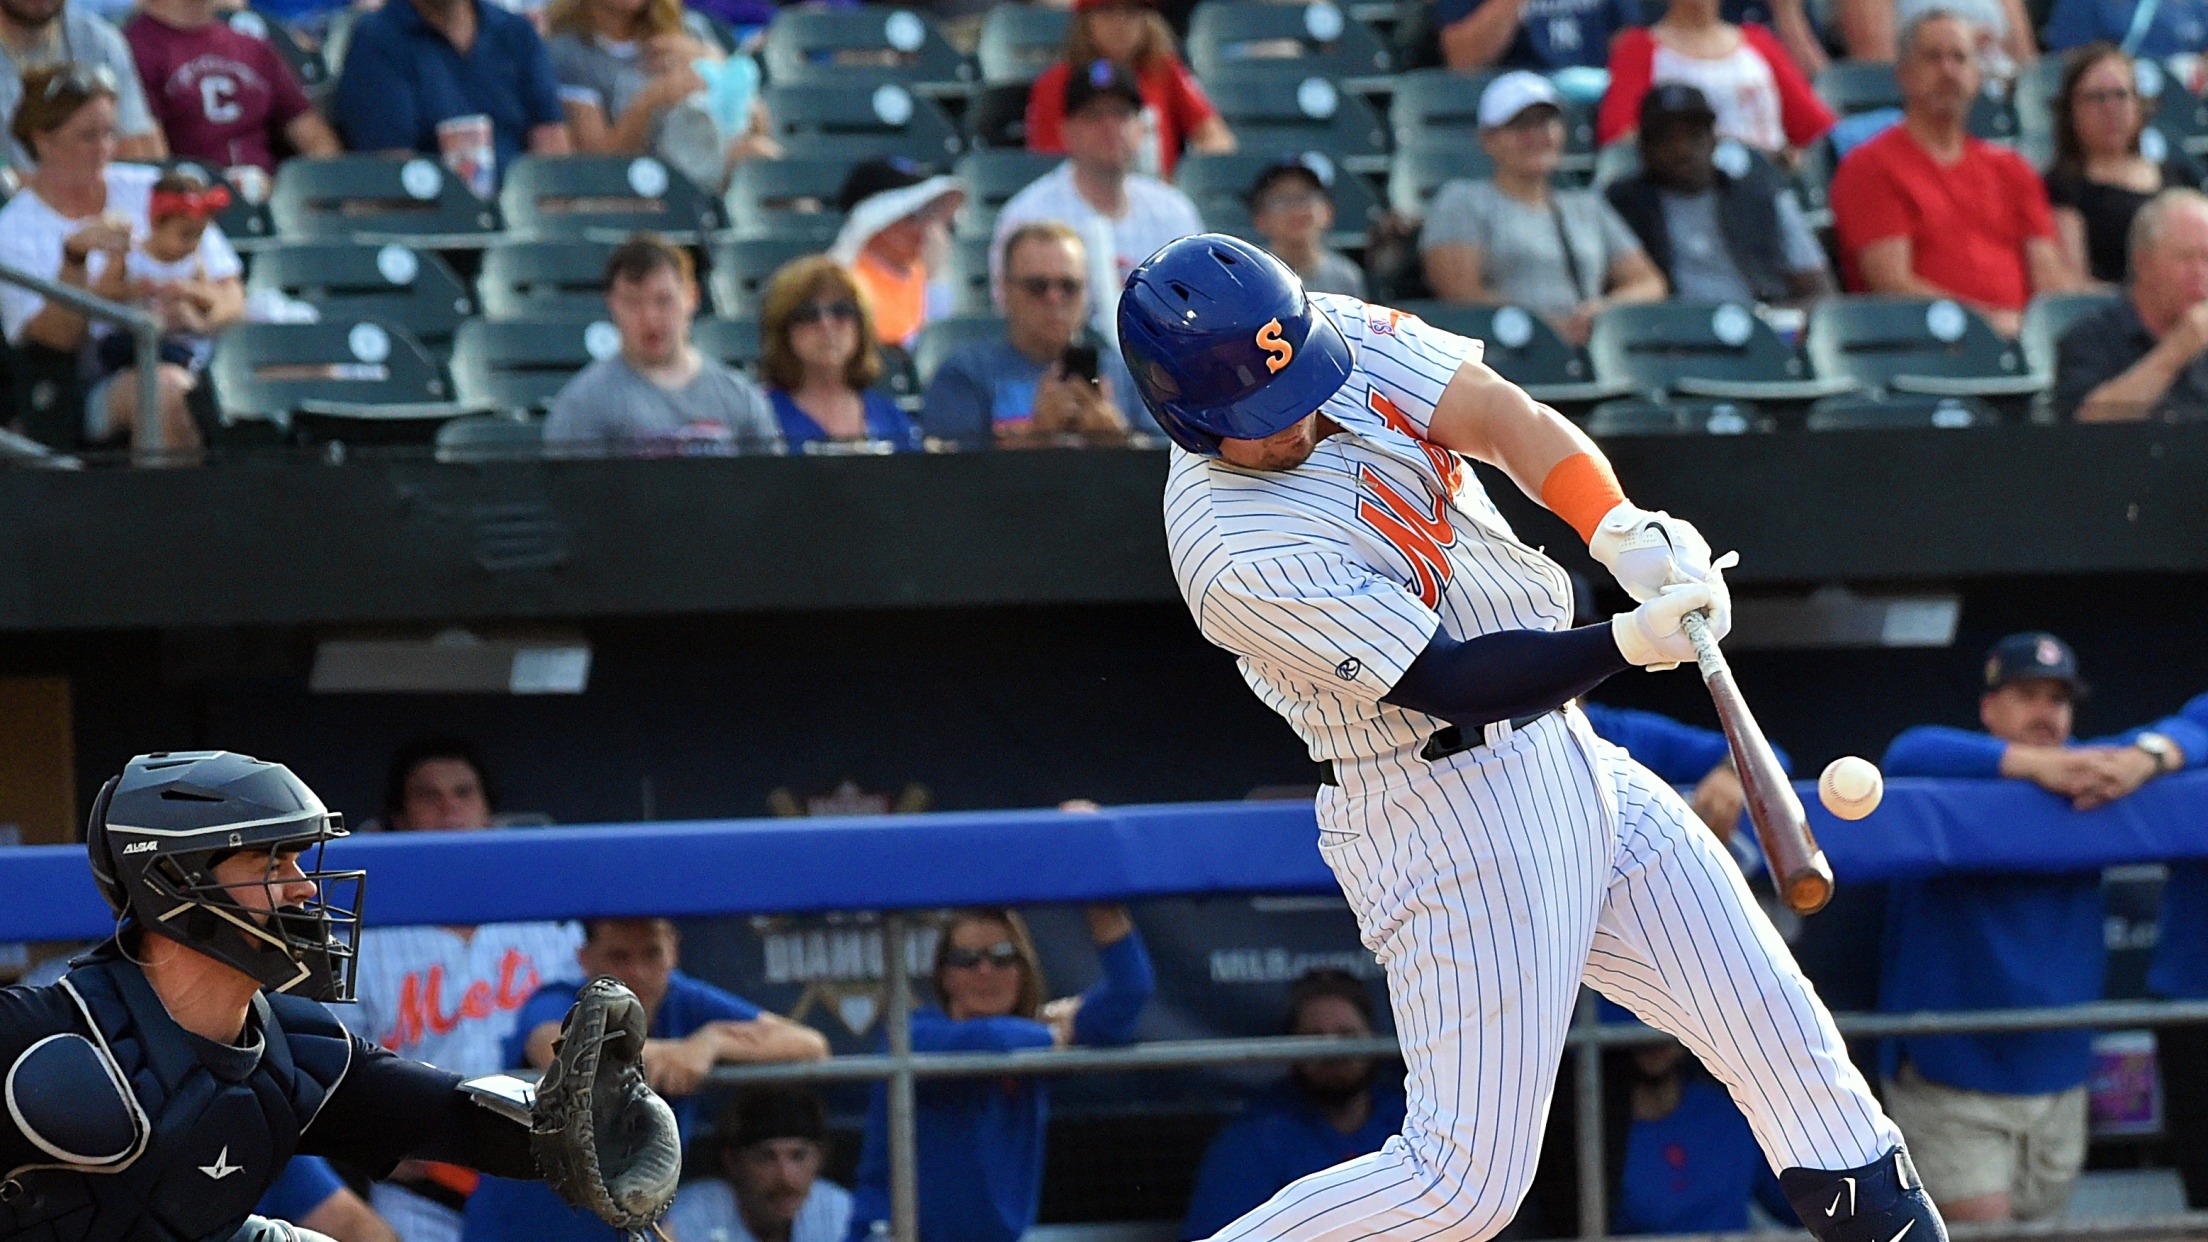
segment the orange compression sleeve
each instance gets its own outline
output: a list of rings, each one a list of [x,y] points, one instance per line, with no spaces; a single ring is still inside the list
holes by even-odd
[[[1561,517],[1578,532],[1583,540],[1590,540],[1602,518],[1626,498],[1608,462],[1583,451],[1566,457],[1551,469],[1541,486],[1540,498],[1544,506]]]

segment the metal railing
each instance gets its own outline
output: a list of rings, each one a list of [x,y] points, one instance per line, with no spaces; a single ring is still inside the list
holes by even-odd
[[[1079,1047],[999,1053],[915,1053],[911,1051],[911,986],[905,969],[885,970],[887,1054],[843,1055],[823,1061],[716,1067],[709,1083],[887,1081],[891,1230],[894,1242],[918,1242],[915,1086],[919,1079],[1135,1072],[1304,1060],[1398,1055],[1394,1037],[1284,1036],[1152,1042],[1114,1048]],[[2064,1029],[2133,1027],[2208,1022],[2208,1001],[2120,1001],[2071,1006],[1997,1010],[1838,1014],[1834,1020],[1847,1037],[2019,1032]],[[1647,1026],[1597,1023],[1592,1002],[1584,998],[1565,1045],[1576,1051],[1578,1203],[1581,1238],[1606,1237],[1608,1213],[1602,1110],[1603,1072],[1600,1053],[1605,1049],[1667,1042],[1673,1037]],[[882,962],[905,963],[908,915],[888,913],[882,918]],[[2194,1227],[2208,1222],[2186,1217]]]
[[[133,334],[136,345],[137,412],[132,433],[132,447],[140,456],[155,457],[165,448],[165,429],[160,416],[158,365],[161,324],[157,318],[145,310],[106,299],[85,290],[0,263],[0,282],[20,286],[87,316],[117,322]]]

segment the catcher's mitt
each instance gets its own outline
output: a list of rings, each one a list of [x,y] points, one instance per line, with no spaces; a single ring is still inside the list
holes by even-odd
[[[562,1023],[561,1034],[537,1090],[531,1127],[531,1150],[545,1181],[567,1201],[633,1236],[653,1227],[674,1199],[680,1168],[680,1141],[671,1108],[648,1086],[641,1059],[648,1028],[643,1005],[627,987],[608,976],[587,983]]]

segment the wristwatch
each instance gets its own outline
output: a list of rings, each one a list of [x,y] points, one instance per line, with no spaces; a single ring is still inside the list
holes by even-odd
[[[2133,744],[2155,760],[2157,774],[2175,771],[2179,763],[2177,747],[2167,736],[2152,732],[2143,732],[2136,737]]]

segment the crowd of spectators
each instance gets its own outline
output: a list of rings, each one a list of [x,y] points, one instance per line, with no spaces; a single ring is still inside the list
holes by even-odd
[[[980,219],[991,226],[988,296],[1021,363],[980,400],[972,373],[886,395],[928,325],[971,313],[950,235],[971,191],[937,153],[859,163],[833,203],[843,223],[824,255],[843,275],[800,260],[761,319],[760,395],[677,348],[660,364],[623,328],[624,386],[597,365],[560,402],[547,438],[632,451],[701,451],[700,438],[758,452],[858,441],[873,449],[1141,440],[1148,428],[1110,354],[1116,293],[1128,271],[1162,243],[1206,227],[1197,203],[1171,180],[1185,158],[1253,149],[1265,155],[1240,194],[1251,229],[1319,291],[1525,307],[1578,347],[1607,308],[1667,300],[1753,304],[1791,337],[1814,302],[1840,290],[1951,299],[2013,339],[2033,298],[2077,292],[2127,293],[2137,325],[2099,315],[2061,355],[2052,412],[2092,420],[2193,416],[2204,407],[2185,374],[2201,353],[2171,281],[2153,291],[2137,236],[2178,247],[2186,209],[2133,228],[2146,204],[2202,179],[2185,147],[2154,127],[2156,97],[2190,102],[2208,46],[2208,6],[2196,0],[2057,0],[2039,28],[2020,0],[1839,0],[1819,20],[1801,0],[1441,0],[1402,23],[1432,32],[1431,56],[1459,71],[1489,172],[1440,184],[1418,218],[1335,219],[1340,161],[1235,130],[1180,52],[1176,27],[1152,0],[1071,0],[1064,45],[1028,88],[1023,132],[1029,151],[1065,158]],[[231,283],[242,267],[217,227],[193,262],[114,264],[153,231],[130,160],[200,160],[257,201],[284,160],[358,152],[433,156],[485,194],[522,154],[649,155],[713,194],[745,163],[807,154],[777,138],[755,37],[771,6],[648,0],[277,2],[235,24],[224,0],[143,0],[135,5],[0,1],[0,86],[23,229],[5,230],[9,262],[156,310],[177,333],[211,338],[246,312]],[[218,404],[196,364],[160,362],[160,410],[141,417],[128,354],[100,348],[108,329],[12,289],[3,294],[7,342],[40,358],[73,359],[87,398],[71,447],[132,446],[156,422],[172,458],[193,459]],[[1090,330],[1069,338],[1007,281],[1007,240],[1045,222],[1069,228]],[[2043,150],[1977,136],[1973,114],[1993,99],[2025,116],[2042,84],[2053,89]],[[1819,73],[1890,61],[1897,107],[1864,111],[1819,92]],[[273,19],[300,46],[326,44],[337,72],[317,105],[265,30]],[[1408,231],[1417,262],[1369,269],[1329,243],[1369,227],[1375,262]],[[2139,367],[2110,375],[2093,348],[2121,333]],[[1570,137],[1583,124],[1599,149],[1593,187]],[[942,28],[971,37],[970,7],[943,1]],[[755,397],[766,401],[780,433],[763,434]],[[657,386],[671,407],[639,416]]]

